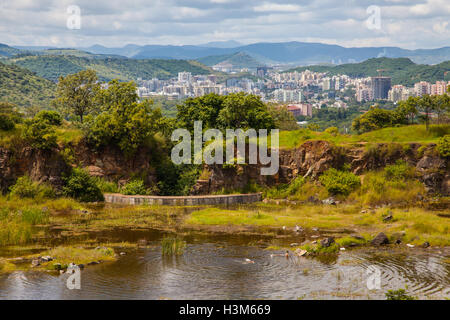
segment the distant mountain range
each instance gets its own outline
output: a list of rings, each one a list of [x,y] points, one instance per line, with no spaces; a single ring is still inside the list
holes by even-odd
[[[137,59],[169,59],[200,60],[207,57],[216,56],[226,56],[238,53],[244,53],[250,56],[262,64],[273,65],[282,65],[301,66],[317,64],[340,64],[361,62],[371,58],[383,57],[396,58],[404,57],[409,58],[415,63],[426,64],[436,64],[450,59],[450,47],[446,47],[434,49],[424,49],[410,50],[397,47],[344,47],[337,45],[303,42],[259,43],[243,45],[235,41],[220,41],[197,45],[143,45],[129,44],[122,47],[110,48],[98,45],[76,49],[96,54],[117,55]],[[32,50],[57,49],[46,47],[18,46],[7,50]],[[5,50],[4,45],[0,45],[0,56]],[[12,51],[5,54],[10,56]]]
[[[234,54],[240,52],[246,53],[262,63],[273,65],[279,64],[296,65],[307,65],[328,63],[337,64],[360,62],[371,58],[384,57],[396,58],[403,57],[410,58],[414,63],[429,64],[436,64],[450,59],[450,46],[436,49],[427,49],[409,50],[396,47],[360,47],[348,48],[340,46],[317,43],[293,42],[283,43],[258,43],[247,45],[228,47],[220,46],[220,44],[204,46],[187,45],[183,46],[161,45],[129,45],[118,48],[107,48],[99,45],[80,49],[99,54],[115,54],[139,59],[146,58],[185,59],[198,59],[213,56],[220,56]]]

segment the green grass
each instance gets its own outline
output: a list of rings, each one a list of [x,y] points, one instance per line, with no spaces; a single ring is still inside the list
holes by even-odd
[[[427,131],[425,125],[413,125],[407,126],[385,128],[365,133],[360,135],[342,134],[333,135],[325,132],[317,132],[306,129],[302,129],[293,131],[280,131],[280,147],[285,148],[293,148],[298,147],[305,142],[311,140],[323,140],[331,142],[338,145],[359,143],[363,142],[382,143],[392,142],[405,143],[437,143],[439,138],[450,133],[450,125],[431,125],[429,131]]]

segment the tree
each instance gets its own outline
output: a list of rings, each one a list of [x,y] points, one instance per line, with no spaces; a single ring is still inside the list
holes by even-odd
[[[152,101],[146,100],[142,102],[138,102],[136,93],[136,85],[132,82],[126,84],[115,81],[109,82],[108,89],[103,89],[98,95],[107,105],[100,106],[102,112],[86,126],[86,134],[88,141],[98,147],[109,144],[117,145],[120,149],[128,155],[131,155],[160,129],[164,124],[160,109],[152,109]]]
[[[359,117],[355,118],[352,123],[352,126],[355,131],[362,133],[370,131],[379,129],[393,125],[394,116],[394,112],[389,110],[382,109],[377,106],[372,106],[367,112]]]
[[[212,93],[200,97],[192,98],[188,98],[183,104],[177,105],[177,119],[179,126],[187,129],[193,131],[195,121],[203,121],[203,128],[217,128],[217,119],[220,111],[223,107],[224,100],[224,96],[220,96],[216,94]]]
[[[434,98],[433,98],[429,95],[424,95],[419,99],[418,104],[419,110],[422,110],[424,113],[424,117],[427,131],[429,128],[429,115],[435,108]]]
[[[405,101],[401,101],[398,106],[396,110],[398,113],[406,118],[410,124],[412,124],[416,116],[418,111],[417,112],[419,98],[415,97],[410,97]]]
[[[295,118],[291,112],[289,112],[286,106],[270,106],[269,105],[268,110],[275,123],[275,127],[281,130],[294,130],[299,129],[299,126]]]
[[[447,94],[443,94],[445,95],[434,96],[435,104],[435,110],[437,114],[438,118],[438,123],[442,123],[441,122],[443,115],[450,113],[450,96]]]
[[[131,104],[139,99],[136,88],[136,84],[133,82],[119,82],[116,78],[108,83],[107,88],[102,90],[97,90],[94,99],[94,103],[99,109],[104,110],[108,110],[111,106],[116,105],[127,105]]]
[[[271,129],[275,127],[274,119],[272,117],[269,113],[266,105],[261,101],[260,97],[250,94],[246,94],[241,92],[225,96],[223,107],[220,111],[217,120],[219,128],[226,129],[233,129],[240,128],[244,129],[249,128],[256,129]]]
[[[56,97],[53,103],[58,110],[64,115],[77,117],[82,124],[84,116],[98,111],[97,106],[95,103],[94,99],[100,87],[95,71],[91,70],[84,70],[75,74],[69,75],[65,77],[61,76],[58,83],[56,93]]]
[[[225,96],[220,96],[216,94],[210,94],[200,97],[187,99],[184,103],[177,106],[178,111],[177,118],[180,127],[193,131],[194,121],[202,121],[203,128],[232,129],[240,128],[267,129],[271,129],[275,127],[275,123],[266,105],[256,95],[241,93],[236,93]]]

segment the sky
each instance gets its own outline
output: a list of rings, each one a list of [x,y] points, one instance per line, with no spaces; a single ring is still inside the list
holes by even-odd
[[[381,46],[397,46],[408,49],[431,48],[450,46],[450,0],[279,0],[121,0],[0,0],[0,43],[12,45],[70,47],[86,47],[96,44],[112,47],[121,47],[127,44],[170,44],[175,45],[200,44],[215,41],[235,40],[242,43],[300,41],[336,44],[348,47]]]

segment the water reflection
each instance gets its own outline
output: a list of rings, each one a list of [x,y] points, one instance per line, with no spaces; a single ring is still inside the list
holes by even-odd
[[[205,243],[190,243],[182,256],[170,258],[162,257],[157,242],[152,242],[156,246],[131,252],[114,263],[107,263],[90,267],[82,271],[82,290],[68,290],[65,285],[66,277],[51,274],[30,272],[18,272],[0,277],[0,299],[210,299],[291,299],[304,298],[321,299],[325,298],[338,299],[384,299],[384,293],[389,289],[398,289],[407,285],[409,292],[421,298],[439,298],[448,297],[450,293],[450,267],[442,258],[447,254],[434,251],[423,252],[391,253],[387,251],[363,250],[342,252],[339,256],[329,260],[322,260],[300,257],[286,259],[283,255],[271,256],[272,251],[227,242]],[[369,265],[377,265],[381,271],[381,290],[368,290],[366,284],[367,275],[366,270]],[[246,258],[250,259],[256,263],[245,263]]]

